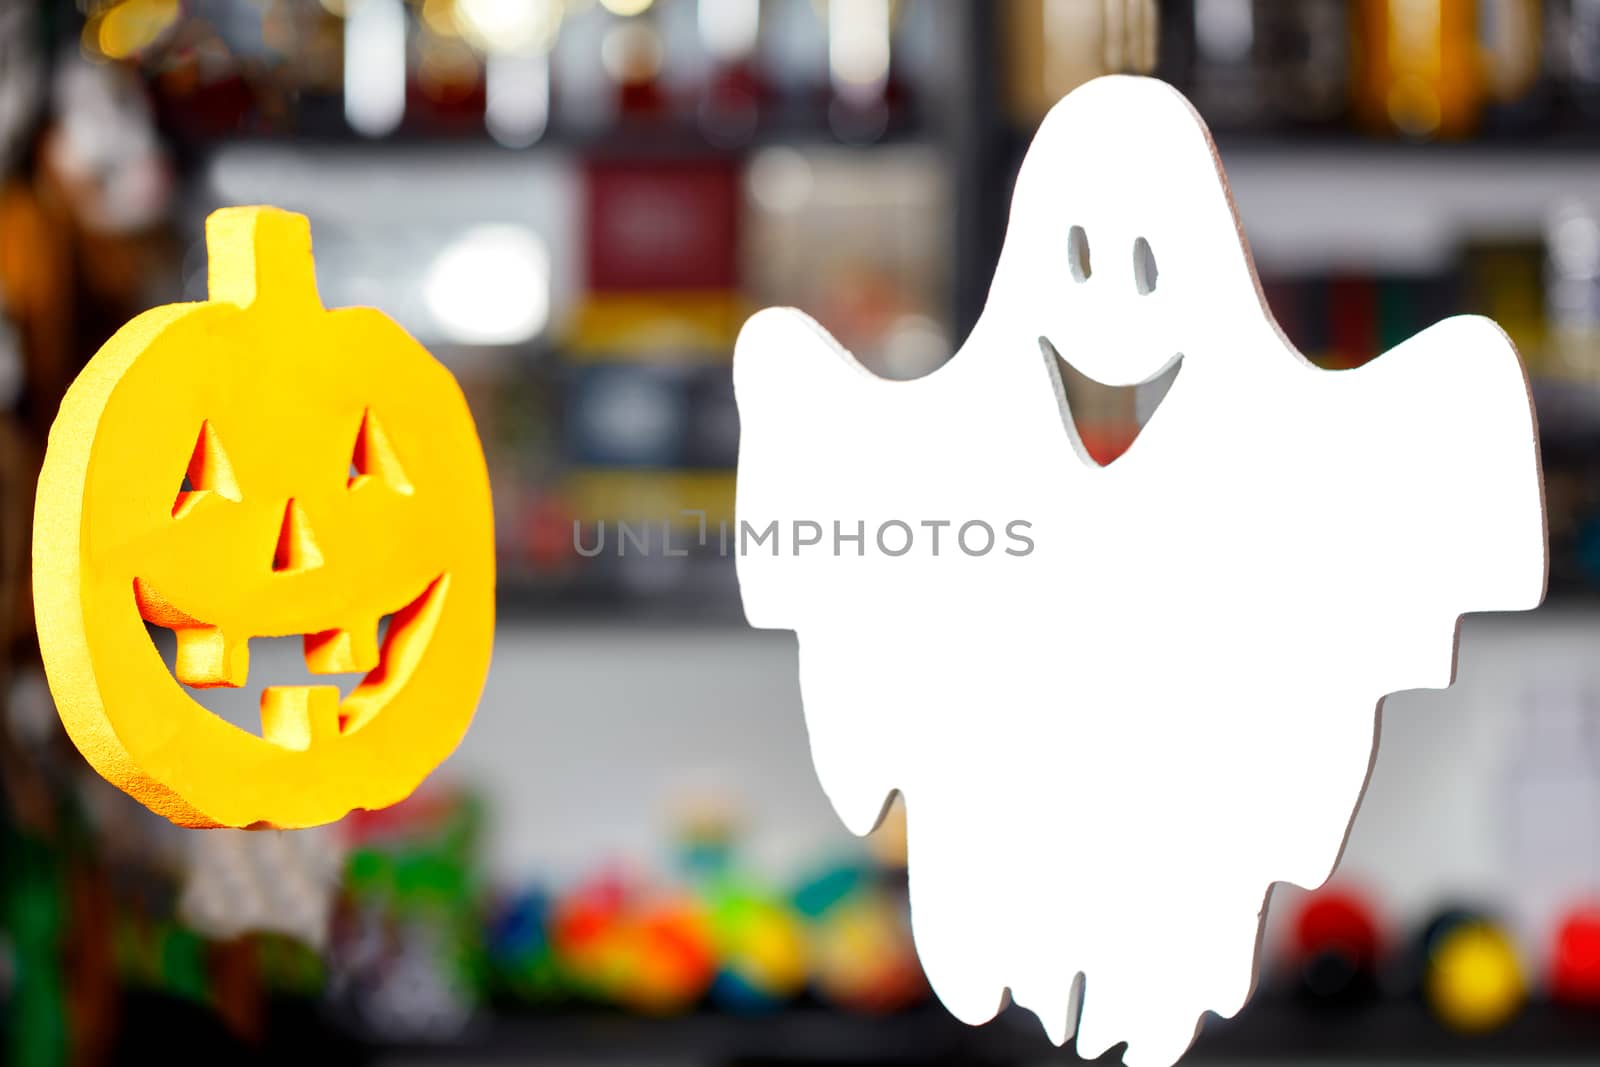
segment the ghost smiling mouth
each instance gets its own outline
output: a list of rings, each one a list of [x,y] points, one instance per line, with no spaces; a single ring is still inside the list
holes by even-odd
[[[1115,386],[1096,379],[1077,367],[1044,335],[1038,341],[1049,377],[1060,407],[1063,424],[1081,457],[1094,467],[1108,467],[1127,452],[1156,414],[1179,376],[1184,360],[1183,353],[1176,353],[1151,377],[1135,385]],[[1107,425],[1097,425],[1096,412],[1107,409],[1120,413]],[[1133,394],[1127,407],[1133,418],[1127,418],[1119,399],[1126,394]]]
[[[261,691],[261,736],[267,741],[289,749],[304,750],[321,741],[355,732],[372,720],[388,702],[389,695],[405,686],[431,640],[449,586],[448,574],[431,579],[421,591],[374,620],[370,626],[333,628],[296,635],[235,633],[207,622],[179,608],[146,579],[134,579],[134,594],[140,615],[150,624],[174,632],[177,651],[171,665],[174,679],[186,687],[200,689],[244,687],[249,675],[249,640],[253,637],[301,636],[307,670],[314,674],[364,673],[360,682],[342,701],[337,685],[271,685]]]

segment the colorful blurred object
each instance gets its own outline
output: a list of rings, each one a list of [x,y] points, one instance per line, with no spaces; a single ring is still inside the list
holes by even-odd
[[[549,936],[561,974],[566,982],[581,995],[600,1001],[619,999],[626,983],[626,975],[619,973],[627,965],[625,936],[626,914],[626,891],[619,877],[612,875],[590,880],[556,901],[551,911]]]
[[[1548,987],[1551,998],[1558,1003],[1592,1009],[1600,1006],[1600,906],[1587,904],[1569,913],[1557,929],[1548,980]]]
[[[645,903],[622,938],[631,978],[622,985],[621,999],[624,1005],[648,1014],[668,1014],[684,1010],[696,1004],[707,992],[716,974],[716,948],[707,918],[696,900],[671,897]]]
[[[146,49],[174,27],[181,14],[180,0],[119,0],[101,8],[86,23],[84,37],[85,50],[94,50],[111,59],[127,59]]]
[[[382,1040],[430,1043],[456,1039],[470,1023],[478,1010],[485,967],[476,852],[482,817],[480,803],[463,793],[424,791],[383,812],[355,812],[343,823],[351,839],[345,874],[346,899],[335,915],[328,947],[328,997],[352,1030]]]
[[[568,998],[651,1016],[670,1015],[705,1006],[733,1014],[765,1014],[796,1003],[809,989],[828,1003],[853,1011],[887,1014],[919,1002],[928,995],[910,940],[901,872],[857,860],[828,866],[783,893],[743,871],[731,806],[725,799],[710,803],[703,801],[682,812],[675,834],[676,880],[603,869],[552,898],[533,888],[508,899],[490,913],[488,943],[492,988],[521,1005],[549,1005]]]
[[[544,1004],[559,1000],[562,995],[561,977],[549,931],[551,901],[545,893],[533,887],[504,902],[490,914],[487,930],[487,946],[491,988],[511,999],[526,1004]]]
[[[1441,933],[1434,944],[1422,989],[1431,1011],[1448,1026],[1463,1032],[1483,1032],[1503,1027],[1521,1008],[1527,995],[1517,951],[1508,936],[1490,922],[1479,920],[1460,923]]]
[[[820,995],[831,1004],[847,1010],[871,1014],[886,1014],[901,1010],[928,997],[928,987],[913,947],[906,908],[894,896],[878,888],[868,888],[844,898],[813,921],[812,950],[815,961],[815,985]]]
[[[707,901],[719,967],[711,993],[714,1004],[733,1012],[767,1011],[797,997],[804,989],[809,976],[808,950],[803,924],[792,906],[752,885],[729,881],[710,890]]]
[[[608,875],[587,883],[557,902],[552,915],[551,938],[559,970],[581,996],[651,1015],[675,1014],[695,1005],[708,992],[717,971],[710,924],[695,900],[630,884],[617,875]]]
[[[1486,94],[1479,50],[1477,16],[1479,5],[1458,0],[1356,0],[1357,30],[1368,46],[1358,70],[1361,75],[1354,90],[1357,114],[1370,127],[1416,138],[1465,136],[1474,129]]]
[[[1378,924],[1372,906],[1365,897],[1349,889],[1335,888],[1319,890],[1306,899],[1294,921],[1294,940],[1292,956],[1299,992],[1317,1004],[1346,1006],[1370,1001],[1377,993],[1377,968],[1382,949]]]

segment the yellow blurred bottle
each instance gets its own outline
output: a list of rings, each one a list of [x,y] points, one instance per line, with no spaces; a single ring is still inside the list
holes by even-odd
[[[1544,12],[1541,0],[1479,0],[1479,45],[1486,91],[1499,108],[1515,107],[1534,91],[1540,78],[1543,61]]]
[[[1355,7],[1355,44],[1352,50],[1356,113],[1365,126],[1419,139],[1447,139],[1464,137],[1475,130],[1485,101],[1486,89],[1477,31],[1478,9],[1476,0],[1357,0]]]
[[[1080,84],[1106,73],[1121,72],[1148,73],[1155,65],[1159,27],[1158,6],[1155,0],[1006,0],[1000,8],[1005,55],[1004,98],[1013,119],[1025,125],[1035,122],[1058,100]]]

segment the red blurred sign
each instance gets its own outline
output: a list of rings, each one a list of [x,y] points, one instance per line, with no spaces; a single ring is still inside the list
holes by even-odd
[[[604,161],[591,161],[586,168],[586,193],[589,288],[593,291],[726,290],[737,288],[737,247],[738,191],[736,167],[732,161]]]

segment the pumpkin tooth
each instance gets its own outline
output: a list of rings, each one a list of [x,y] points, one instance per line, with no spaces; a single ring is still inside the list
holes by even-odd
[[[377,640],[377,622],[345,628],[333,629],[306,635],[304,639],[304,653],[308,671],[317,674],[369,672],[379,664],[380,656]]]
[[[304,750],[334,737],[339,733],[339,712],[340,690],[335,686],[271,686],[263,689],[261,700],[262,737],[266,740],[289,749]]]
[[[181,683],[194,688],[240,687],[246,684],[249,664],[248,639],[236,640],[217,626],[179,628],[176,632],[177,646],[174,674]]]

